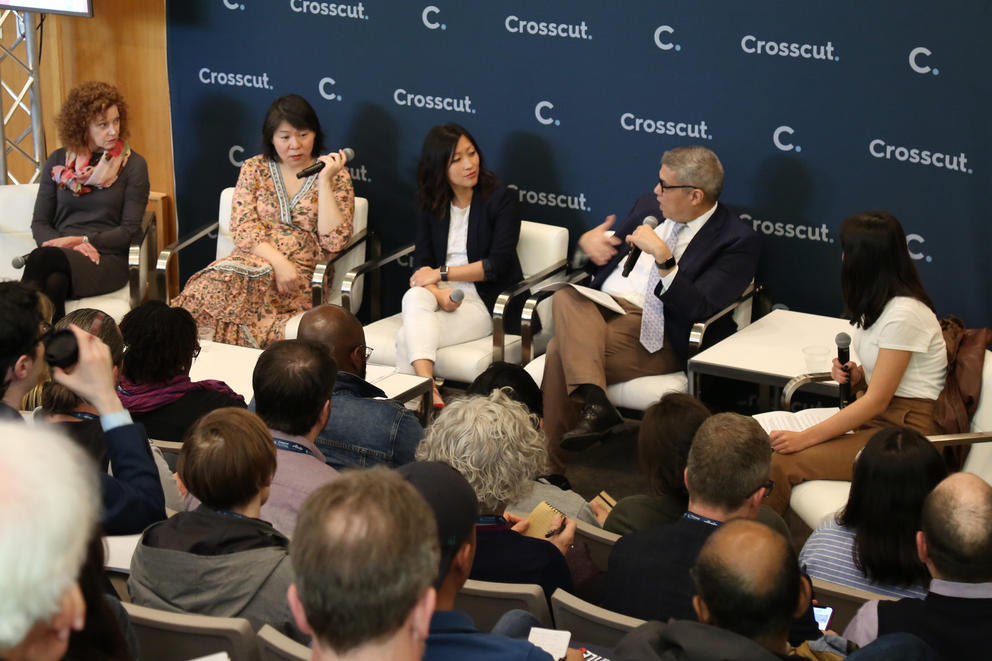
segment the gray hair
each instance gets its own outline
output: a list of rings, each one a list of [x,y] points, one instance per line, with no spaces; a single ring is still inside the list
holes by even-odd
[[[689,452],[687,465],[688,485],[690,499],[730,511],[740,508],[754,492],[767,481],[771,467],[771,447],[768,435],[753,418],[733,413],[723,413],[712,416],[704,421],[694,436]]]
[[[472,486],[484,512],[499,512],[507,503],[519,500],[532,486],[529,482],[546,469],[547,455],[544,434],[537,429],[537,420],[523,404],[512,400],[502,390],[494,390],[488,395],[471,396],[454,400],[440,414],[417,449],[416,458],[422,461],[443,461],[458,470]]]
[[[701,189],[708,200],[715,202],[723,190],[724,172],[722,164],[714,152],[704,146],[685,146],[671,149],[665,152],[661,159],[661,165],[667,165],[677,176],[680,184],[693,186]]]
[[[101,502],[96,466],[80,447],[53,431],[30,427],[14,422],[0,422],[0,522],[0,649],[18,646],[36,622],[45,621],[58,611],[61,599],[76,581],[79,570],[85,558],[89,539],[94,530]]]

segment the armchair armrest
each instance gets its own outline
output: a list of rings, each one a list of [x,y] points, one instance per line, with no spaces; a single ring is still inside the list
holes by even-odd
[[[933,435],[928,437],[932,444],[938,448],[950,446],[967,445],[992,441],[992,432],[970,432],[968,433]]]
[[[218,231],[220,221],[213,221],[196,229],[190,234],[166,246],[159,252],[156,264],[156,284],[159,294],[167,304],[171,299],[168,292],[167,277],[166,269],[171,259],[183,249],[196,242],[205,236]]]
[[[388,264],[393,262],[413,252],[416,244],[411,243],[392,252],[386,255],[366,262],[348,272],[345,276],[342,285],[342,300],[341,305],[346,309],[351,309],[351,304],[350,300],[354,289],[354,284],[358,276],[377,270]]]
[[[537,306],[540,302],[554,293],[550,290],[544,290],[535,293],[527,299],[522,310],[521,321],[521,363],[525,365],[533,359],[533,321]],[[564,281],[574,284],[578,284],[590,278],[591,274],[587,271],[580,269],[566,274]]]
[[[783,388],[781,396],[780,406],[781,410],[790,411],[792,396],[802,387],[810,383],[831,381],[833,376],[828,372],[819,372],[815,373],[804,374],[794,377],[787,382]]]
[[[145,245],[148,240],[152,240],[151,254],[154,254],[154,243],[157,237],[156,231],[157,219],[154,210],[145,210],[139,232],[131,241],[128,253],[128,274],[130,305],[132,309],[140,305],[145,295],[144,287],[147,283],[147,276],[148,265],[144,259]],[[143,283],[142,275],[146,275]]]
[[[368,231],[366,227],[353,235],[348,245],[329,260],[317,264],[311,279],[312,305],[315,307],[324,303],[327,295],[325,283],[329,269],[333,275],[333,264],[343,258],[354,249],[367,241]],[[345,307],[349,309],[350,301],[346,303],[342,300]],[[349,287],[353,286],[353,281],[350,281]]]
[[[703,343],[705,333],[709,326],[719,319],[732,312],[742,304],[752,298],[763,290],[763,285],[756,285],[751,282],[739,298],[728,306],[702,322],[696,322],[692,327],[690,331],[688,349],[688,357],[690,358],[700,351]]]
[[[497,298],[493,310],[493,362],[502,361],[505,355],[505,327],[504,318],[506,307],[512,299],[528,291],[534,286],[558,272],[566,269],[565,259],[560,261],[537,273],[520,281],[510,288],[500,293]]]

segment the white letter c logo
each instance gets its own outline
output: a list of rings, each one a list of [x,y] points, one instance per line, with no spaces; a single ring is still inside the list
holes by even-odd
[[[673,43],[660,41],[662,33],[673,34],[675,30],[671,26],[663,25],[657,28],[654,34],[654,40],[657,47],[663,50],[670,50],[675,47]]]
[[[931,66],[921,65],[917,63],[917,57],[922,54],[928,57],[932,55],[931,51],[925,47],[917,47],[910,51],[908,60],[910,66],[916,73],[925,74],[931,72]]]
[[[790,126],[780,126],[773,132],[773,142],[778,149],[784,151],[791,151],[794,147],[792,143],[783,143],[780,137],[783,133],[791,135],[795,132]]]
[[[329,100],[335,100],[337,97],[335,93],[326,91],[326,85],[336,85],[335,81],[329,77],[323,77],[318,84],[318,91],[323,98]]]
[[[542,110],[547,109],[549,110],[554,108],[553,104],[547,101],[540,101],[535,108],[535,117],[542,125],[549,125],[556,122],[552,117],[546,117],[542,114]]]
[[[233,145],[229,151],[229,159],[232,165],[239,168],[243,165],[243,161],[235,156],[237,154],[243,154],[244,148],[238,145]]]
[[[429,18],[429,15],[434,14],[438,14],[440,11],[438,7],[434,6],[426,6],[422,13],[422,21],[427,28],[434,30],[440,28],[440,23],[436,21],[432,22]]]

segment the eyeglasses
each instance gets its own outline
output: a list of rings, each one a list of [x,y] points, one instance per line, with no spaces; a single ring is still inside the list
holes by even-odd
[[[675,189],[691,189],[698,188],[697,186],[687,185],[670,185],[666,184],[663,180],[659,178],[658,181],[662,194],[664,194],[666,190]]]
[[[366,345],[357,345],[355,349],[359,349],[363,350],[365,359],[366,361],[370,359],[371,355],[373,354],[374,348],[370,347]]]
[[[773,479],[769,479],[759,487],[759,489],[764,488],[765,492],[763,498],[767,498],[771,494],[774,489],[775,483]]]

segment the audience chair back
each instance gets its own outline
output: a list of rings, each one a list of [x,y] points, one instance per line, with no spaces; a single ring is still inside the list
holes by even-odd
[[[123,603],[139,640],[142,661],[185,661],[225,651],[232,660],[260,661],[258,642],[249,622],[242,618],[226,618],[168,612],[128,603]]]
[[[558,587],[552,595],[551,602],[553,615],[557,629],[571,631],[573,641],[610,647],[615,647],[626,634],[646,621],[618,613],[596,606],[577,597]]]
[[[284,635],[267,623],[257,634],[259,650],[262,661],[309,661],[311,657],[311,649],[299,643]]]
[[[593,564],[602,572],[608,572],[608,560],[616,541],[620,539],[620,535],[610,532],[579,519],[575,519],[576,527],[575,541],[584,543],[588,546]]]
[[[0,280],[20,280],[24,269],[14,269],[11,263],[13,258],[25,255],[33,250],[36,246],[31,229],[31,221],[39,185],[40,184],[20,184],[0,185],[0,259]]]
[[[516,584],[481,581],[469,579],[455,597],[455,609],[469,614],[480,631],[489,631],[506,612],[513,609],[521,609],[530,612],[540,621],[542,627],[553,628],[553,622],[544,593],[541,587],[535,584]]]
[[[992,351],[986,350],[982,376],[982,389],[979,404],[971,421],[971,431],[975,433],[992,433]],[[992,485],[992,443],[985,442],[972,445],[969,454],[964,463],[962,470],[978,475]]]
[[[819,579],[813,577],[812,582],[814,596],[822,607],[830,607],[834,609],[829,625],[831,631],[843,632],[855,615],[860,607],[867,601],[874,600],[895,600],[893,597],[837,584]]]

